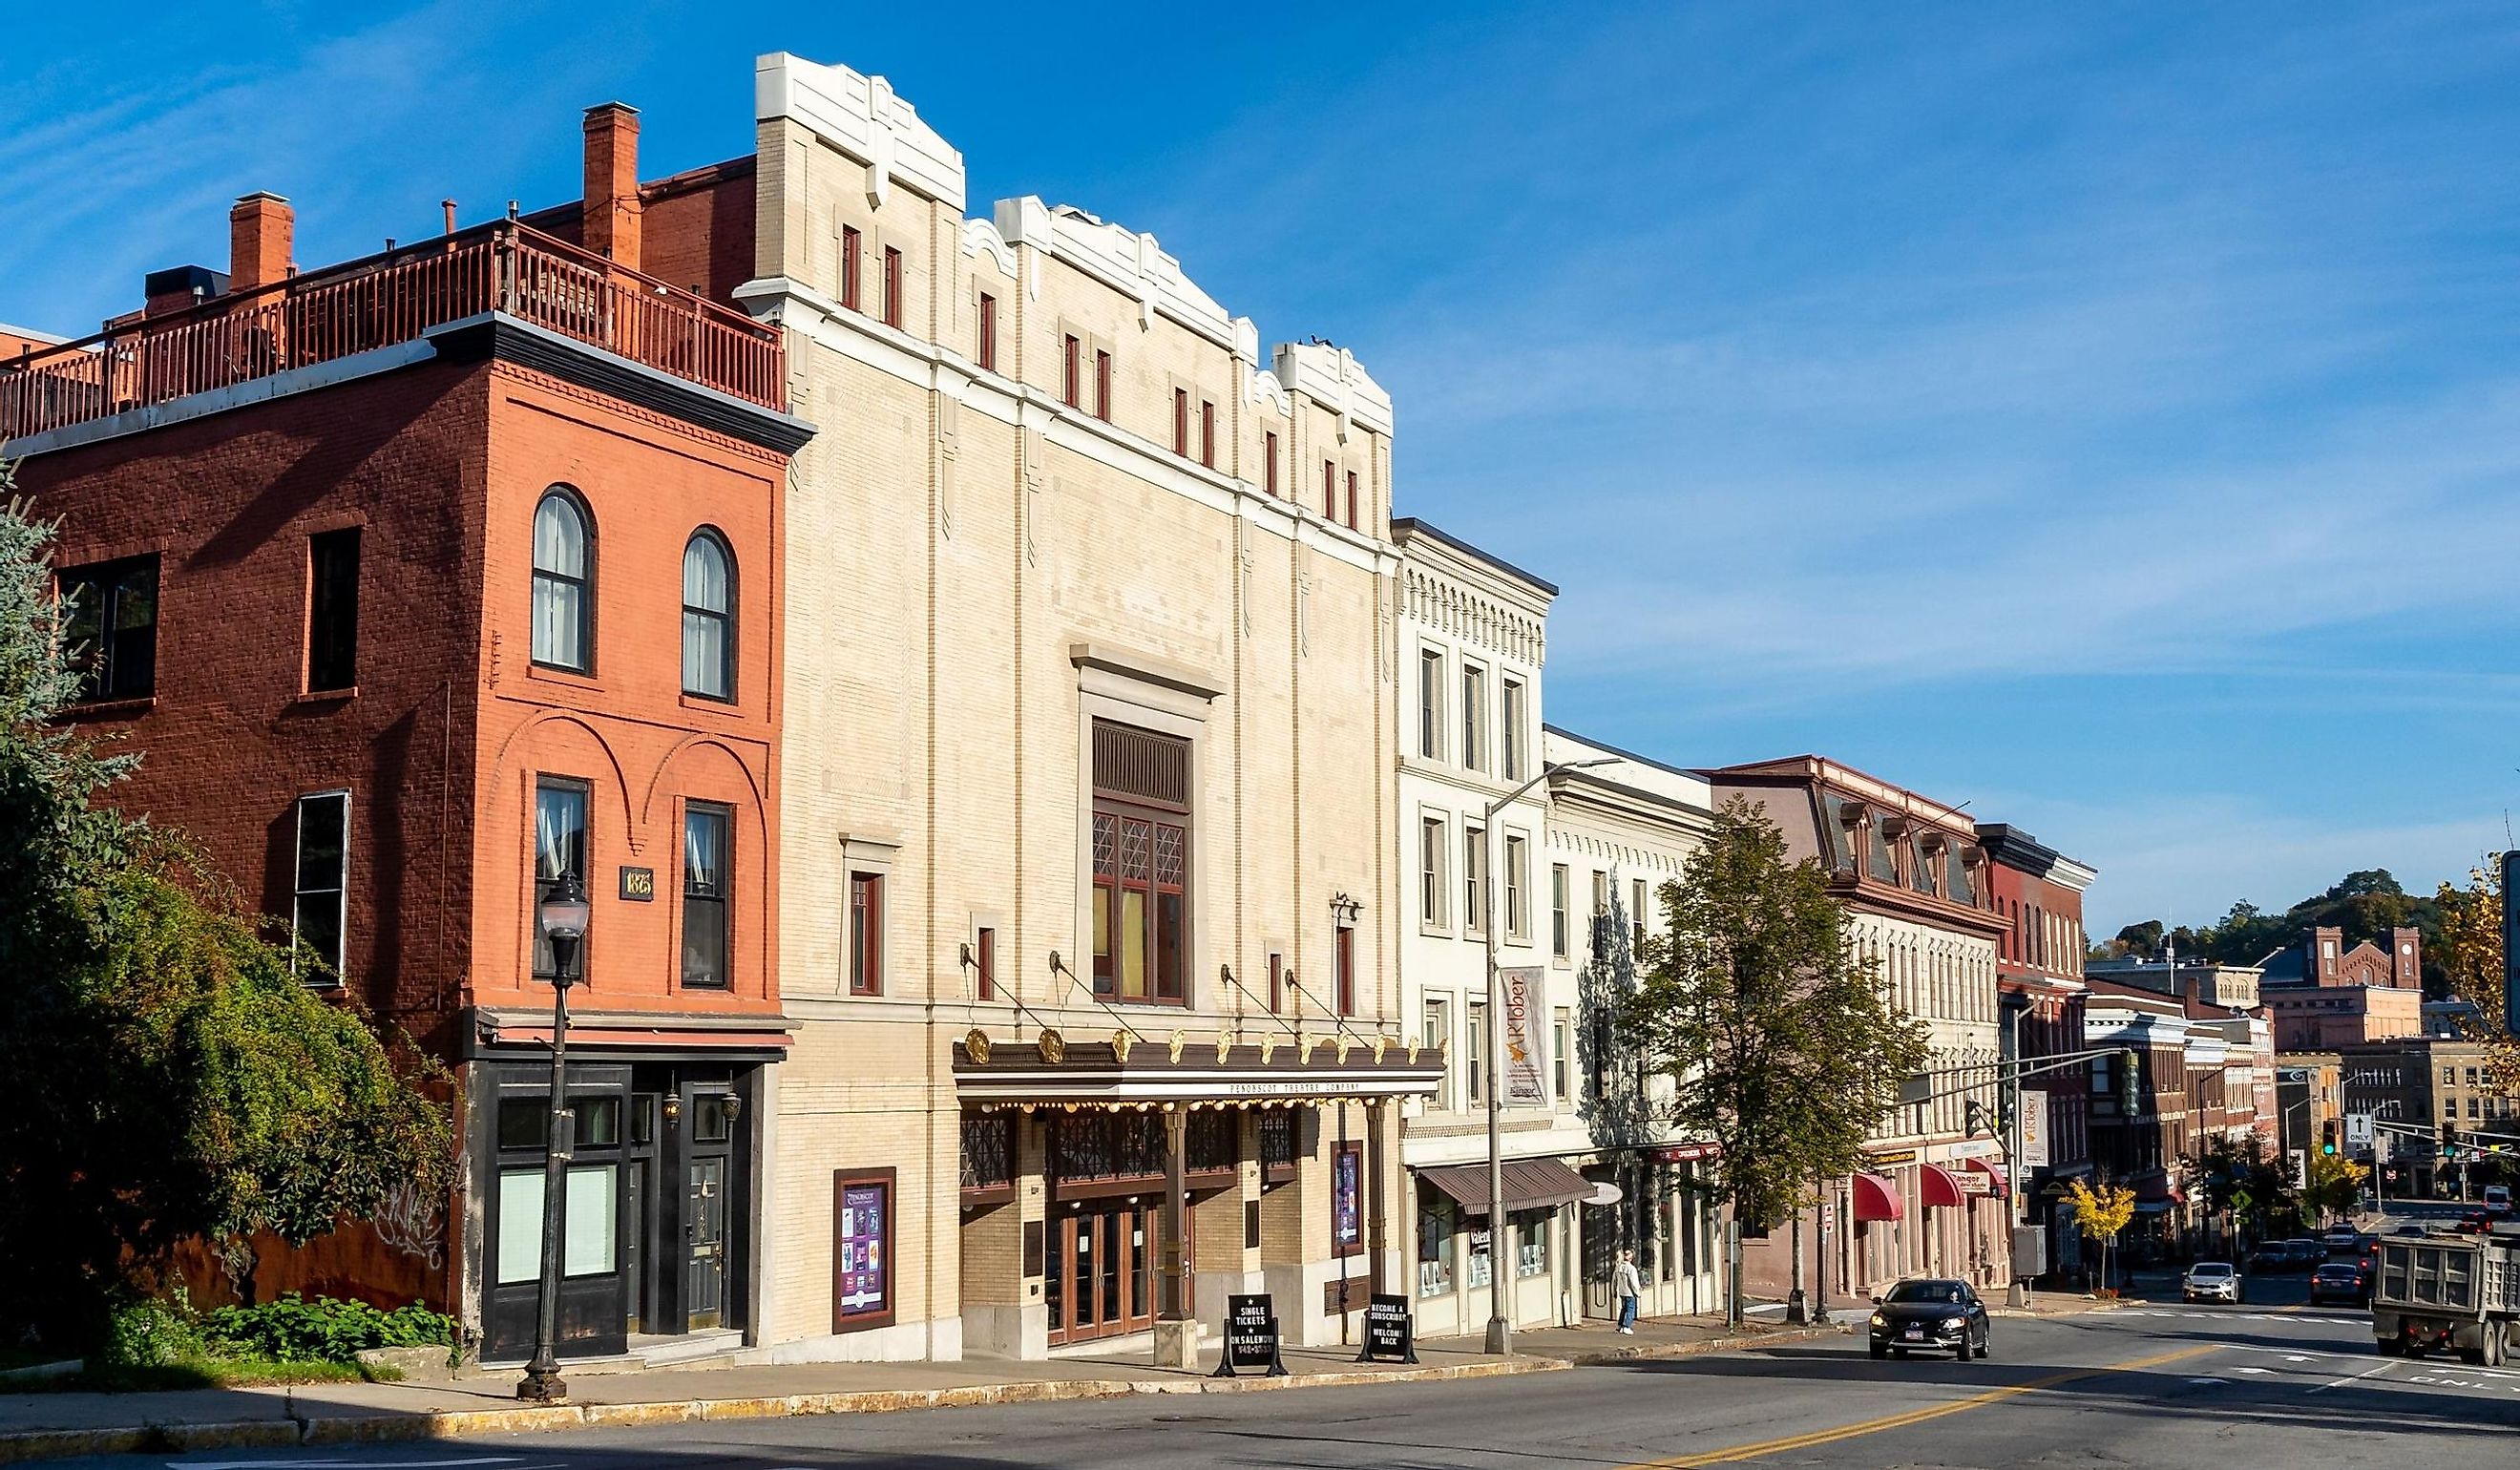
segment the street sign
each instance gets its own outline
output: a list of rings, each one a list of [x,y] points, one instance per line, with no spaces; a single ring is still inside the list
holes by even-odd
[[[2295,1188],[2307,1188],[2309,1183],[2308,1169],[2309,1152],[2305,1149],[2289,1150],[2290,1172]]]
[[[2371,1113],[2349,1113],[2344,1116],[2345,1140],[2349,1146],[2369,1146],[2373,1143],[2374,1136]]]

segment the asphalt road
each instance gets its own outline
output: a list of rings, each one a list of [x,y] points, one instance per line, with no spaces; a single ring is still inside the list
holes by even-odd
[[[1992,1360],[1960,1364],[1944,1358],[1871,1362],[1859,1336],[1770,1350],[1470,1382],[915,1412],[544,1435],[371,1448],[121,1458],[76,1464],[216,1470],[586,1470],[907,1466],[974,1470],[1015,1466],[1140,1467],[1197,1465],[1336,1467],[1672,1467],[1740,1463],[1812,1466],[2281,1467],[2502,1465],[2520,1455],[2520,1374],[2377,1356],[2359,1312],[2300,1306],[2301,1277],[2260,1279],[2244,1308],[2164,1306],[2048,1320],[1998,1319]]]

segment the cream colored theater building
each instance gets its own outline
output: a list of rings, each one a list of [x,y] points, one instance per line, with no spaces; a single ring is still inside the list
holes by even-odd
[[[1228,1293],[1268,1291],[1289,1343],[1334,1343],[1359,1330],[1370,1279],[1398,1291],[1410,1240],[1399,1192],[1398,1099],[1432,1091],[1441,1064],[1402,1034],[1397,984],[1391,401],[1347,352],[1321,344],[1260,349],[1257,330],[1205,293],[1151,236],[1028,197],[967,213],[963,157],[881,79],[779,54],[759,63],[756,278],[740,294],[788,333],[792,410],[820,427],[792,468],[784,566],[782,996],[797,1030],[765,1110],[760,1345],[778,1359],[1021,1357],[1160,1346],[1168,1167],[1179,1172],[1191,1315],[1215,1335]]]

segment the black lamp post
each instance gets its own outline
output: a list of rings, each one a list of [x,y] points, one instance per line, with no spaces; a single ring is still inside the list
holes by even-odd
[[[592,908],[577,872],[566,869],[539,906],[539,920],[553,955],[554,1017],[535,1353],[517,1391],[519,1400],[557,1403],[566,1400],[566,1388],[557,1359],[559,1298],[562,1277],[562,1240],[566,1175],[573,1138],[573,1120],[565,1094],[565,1046],[568,1021],[566,997]]]

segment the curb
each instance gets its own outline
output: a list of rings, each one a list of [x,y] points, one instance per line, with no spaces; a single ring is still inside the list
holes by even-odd
[[[216,1449],[249,1449],[402,1442],[581,1429],[652,1427],[688,1423],[1162,1396],[1244,1393],[1480,1379],[1697,1355],[1819,1339],[1828,1329],[1795,1329],[1749,1336],[1388,1371],[1339,1371],[1274,1378],[1192,1378],[1033,1381],[917,1390],[892,1390],[637,1403],[543,1405],[391,1414],[334,1415],[78,1430],[43,1430],[0,1434],[0,1465],[66,1457],[126,1453],[175,1454]]]

